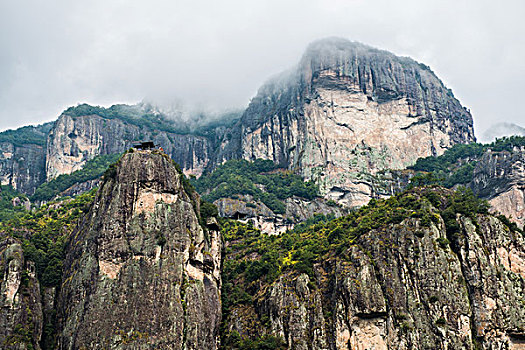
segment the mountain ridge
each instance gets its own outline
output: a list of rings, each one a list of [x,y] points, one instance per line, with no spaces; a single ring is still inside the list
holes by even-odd
[[[312,43],[294,69],[285,74],[288,78],[271,79],[261,87],[242,115],[229,114],[225,120],[203,124],[198,119],[193,125],[201,125],[197,130],[180,117],[175,121],[168,119],[155,107],[145,104],[133,106],[117,105],[107,108],[94,107],[84,104],[66,109],[49,130],[43,156],[41,146],[19,147],[12,143],[0,143],[0,180],[29,195],[40,184],[62,174],[67,174],[79,169],[89,160],[98,155],[123,152],[136,141],[147,139],[159,143],[180,166],[186,174],[200,176],[203,172],[231,159],[268,159],[318,183],[322,193],[349,206],[360,206],[370,199],[371,179],[358,180],[359,177],[389,168],[401,169],[414,163],[418,157],[440,154],[454,144],[473,142],[472,118],[436,76],[424,64],[361,44],[338,38],[330,38]],[[27,174],[24,167],[12,155],[16,150],[37,162]],[[386,129],[390,132],[389,139],[384,138]]]

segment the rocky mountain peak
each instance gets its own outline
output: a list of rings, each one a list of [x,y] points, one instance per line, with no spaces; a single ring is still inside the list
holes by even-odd
[[[220,233],[200,226],[198,196],[185,185],[183,175],[165,154],[155,150],[126,153],[117,164],[108,170],[90,212],[71,239],[66,258],[61,296],[58,303],[60,326],[57,345],[60,349],[83,348],[130,348],[153,349],[169,347],[192,349],[217,349],[220,316]]]
[[[475,142],[472,116],[428,67],[409,58],[399,57],[391,53],[340,38],[331,38],[311,43],[296,68],[271,80],[261,88],[246,110],[241,120],[241,152],[244,159],[270,159],[301,174],[304,178],[316,181],[321,187],[322,194],[350,206],[364,205],[375,193],[369,177],[387,169],[403,169],[411,165],[420,157],[440,154],[455,144]]]

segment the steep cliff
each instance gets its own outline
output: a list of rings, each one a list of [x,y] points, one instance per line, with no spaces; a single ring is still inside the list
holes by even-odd
[[[169,132],[151,128],[146,124],[142,126],[133,124],[117,117],[110,119],[95,115],[71,116],[63,113],[58,119],[48,137],[46,159],[46,171],[47,181],[61,174],[68,174],[80,169],[89,160],[100,154],[109,154],[122,153],[138,141],[151,140],[162,147],[172,158],[180,164],[186,174],[200,175],[209,162],[212,144],[208,138],[202,136]]]
[[[225,227],[226,248],[232,252],[225,260],[223,301],[226,312],[223,327],[223,342],[227,348],[249,347],[274,337],[281,340],[281,346],[292,349],[522,349],[525,345],[525,312],[523,289],[525,285],[525,241],[522,233],[511,229],[489,214],[486,206],[467,193],[453,193],[437,188],[416,189],[385,201],[376,202],[351,215],[304,230],[288,233],[272,240],[259,237],[253,229],[232,223]]]
[[[26,260],[21,245],[17,240],[1,236],[0,244],[0,348],[8,350],[40,349],[40,342],[42,334],[43,315],[40,286],[36,277],[34,264]]]
[[[217,349],[220,317],[220,288],[221,240],[217,231],[203,227],[199,214],[199,198],[190,188],[169,158],[159,152],[140,151],[125,154],[117,165],[108,170],[90,212],[72,236],[68,245],[62,288],[57,306],[59,328],[58,349],[160,349],[164,348]]]
[[[457,143],[467,143],[475,141],[471,115],[427,66],[406,58],[342,39],[326,39],[311,44],[297,68],[272,80],[261,88],[246,110],[239,124],[241,156],[246,159],[270,159],[299,173],[307,179],[314,179],[320,186],[323,194],[351,206],[364,205],[372,195],[370,188],[371,179],[377,172],[388,168],[401,169],[414,163],[418,157],[441,154],[444,150]]]
[[[246,222],[250,222],[263,233],[269,235],[278,235],[294,228],[296,224],[302,223],[316,216],[332,217],[339,217],[348,212],[346,208],[339,207],[334,203],[325,200],[321,198],[317,198],[310,200],[298,197],[291,197],[285,200],[285,212],[282,214],[276,214],[263,203],[256,201],[252,196],[246,195],[235,198],[223,198],[219,199],[214,202],[218,209],[218,213],[220,217],[237,219]]]
[[[455,192],[435,186],[411,189],[386,200],[372,201],[369,205],[333,220],[324,218],[272,237],[264,234],[248,223],[221,219],[223,251],[217,223],[212,219],[205,224],[198,197],[167,156],[157,151],[139,151],[127,154],[105,174],[93,203],[86,209],[93,195],[51,204],[35,213],[13,218],[10,235],[25,236],[20,240],[3,235],[0,245],[0,303],[0,344],[7,349],[104,349],[163,349],[167,348],[217,349],[220,335],[223,349],[521,349],[525,344],[525,243],[523,232],[504,219],[490,215],[488,205],[468,192]],[[325,209],[316,202],[293,197],[287,198],[285,215],[299,218]],[[68,237],[62,277],[57,262],[64,237]],[[244,205],[240,210],[273,213],[259,204],[261,208]],[[71,230],[79,218],[78,229]],[[31,259],[37,262],[35,271]]]
[[[52,122],[37,126],[29,126],[14,130],[10,130],[0,133],[0,181],[2,185],[9,185],[21,192],[28,194],[32,194],[37,186],[46,180],[45,169],[45,145],[47,135],[52,126]]]

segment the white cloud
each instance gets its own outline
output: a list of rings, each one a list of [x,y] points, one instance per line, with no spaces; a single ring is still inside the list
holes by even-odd
[[[257,89],[268,77],[295,64],[310,41],[328,36],[341,36],[412,57],[431,66],[466,106],[472,109],[477,127],[481,132],[494,122],[507,121],[523,125],[525,118],[520,110],[521,84],[525,77],[525,25],[520,17],[525,11],[525,2],[518,0],[494,1],[476,0],[404,0],[400,1],[378,0],[291,0],[241,1],[228,0],[162,1],[114,0],[81,2],[60,0],[21,0],[0,3],[0,129],[51,120],[68,106],[83,102],[106,105],[122,102],[137,102],[143,99],[165,101],[178,99],[217,108],[246,105]]]

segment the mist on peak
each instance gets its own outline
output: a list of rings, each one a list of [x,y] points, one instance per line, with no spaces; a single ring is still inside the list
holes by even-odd
[[[483,132],[480,137],[480,141],[487,143],[492,142],[499,138],[511,136],[525,136],[525,128],[513,123],[501,122],[503,123],[497,123],[493,125]]]

